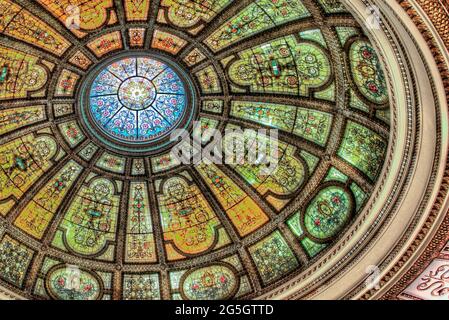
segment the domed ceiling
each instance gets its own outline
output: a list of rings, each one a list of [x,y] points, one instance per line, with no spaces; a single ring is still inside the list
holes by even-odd
[[[329,250],[350,227],[371,198],[386,159],[390,138],[390,96],[383,61],[362,27],[340,2],[327,0],[206,0],[202,1],[180,0],[95,0],[0,0],[0,219],[0,284],[12,292],[29,299],[238,299],[259,297],[307,270],[321,256]],[[169,137],[179,129],[201,135],[203,149],[215,142],[214,131],[238,130],[243,141],[257,143],[243,129],[278,129],[277,167],[265,175],[265,164],[241,162],[231,163],[183,163],[170,151],[179,144]],[[75,277],[78,285],[69,284]]]

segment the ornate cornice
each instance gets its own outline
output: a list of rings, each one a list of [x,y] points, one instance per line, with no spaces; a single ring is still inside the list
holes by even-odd
[[[388,292],[383,295],[380,299],[397,299],[398,295],[420,274],[439,253],[449,239],[449,214],[448,212],[432,239],[419,257],[408,271],[404,273],[401,277]],[[398,258],[396,263],[382,279],[380,285],[382,286],[389,282],[416,253],[417,250],[428,235],[438,216],[443,208],[444,203],[447,198],[449,189],[449,161],[445,169],[442,183],[436,199],[426,221],[412,243],[407,249],[405,254]],[[439,47],[432,31],[412,4],[407,0],[396,0],[407,13],[420,31],[428,46],[431,51],[439,70],[446,94],[449,102],[449,70],[443,53]],[[449,49],[449,2],[438,0],[417,0],[416,2],[427,15],[441,38],[446,49]],[[368,299],[372,297],[376,291],[372,290],[364,294],[363,299]]]

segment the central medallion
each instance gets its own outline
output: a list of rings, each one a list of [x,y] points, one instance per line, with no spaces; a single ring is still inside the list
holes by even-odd
[[[100,131],[101,135],[111,142],[116,142],[120,145],[139,144],[148,145],[168,136],[173,130],[187,124],[191,119],[193,109],[189,107],[192,102],[193,92],[191,83],[185,73],[173,63],[150,56],[138,56],[116,59],[104,64],[94,74],[93,79],[86,89],[87,97],[87,108],[82,109],[91,123]]]
[[[141,77],[133,77],[124,81],[120,87],[118,94],[120,102],[126,107],[132,110],[141,110],[145,109],[153,103],[156,97],[156,90],[154,86],[151,81],[145,78]]]

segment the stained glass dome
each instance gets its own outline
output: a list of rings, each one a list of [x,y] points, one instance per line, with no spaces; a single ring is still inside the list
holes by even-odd
[[[153,141],[170,132],[180,121],[185,111],[187,104],[185,85],[176,71],[165,63],[148,57],[135,57],[133,58],[123,58],[106,66],[93,81],[89,94],[89,111],[96,125],[109,136],[120,141],[131,143]]]
[[[438,193],[409,191],[417,185],[425,189],[448,179],[437,179],[446,163],[435,158],[448,150],[447,128],[435,122],[449,118],[430,93],[445,81],[434,81],[421,89],[416,87],[438,66],[418,64],[419,58],[437,55],[437,40],[422,54],[396,38],[409,33],[393,30],[402,24],[387,23],[389,16],[407,17],[409,1],[399,1],[277,0],[0,0],[0,292],[29,299],[77,299],[81,300],[134,299],[238,299],[299,297],[323,293],[325,286],[346,281],[346,273],[360,276],[347,286],[351,291],[364,285],[362,266],[352,273],[352,264],[364,258],[370,244],[376,252],[384,248],[376,245],[399,222],[400,235],[419,235],[413,226],[429,226],[423,212]],[[269,173],[264,162],[191,161],[191,154],[218,150],[231,141],[225,134],[233,130],[248,156],[264,139],[250,132],[278,130],[275,151],[261,155],[263,159],[278,157]],[[375,29],[364,24],[365,1],[379,4],[384,22]],[[375,263],[393,266],[386,254],[412,251],[394,245],[410,240],[397,237]],[[170,135],[183,128],[185,141],[171,141]],[[178,148],[189,155],[186,163],[171,152]],[[74,278],[86,288],[66,286],[67,280]],[[405,12],[396,15],[387,7],[392,3]],[[445,94],[436,91],[435,96],[442,100]],[[441,200],[436,207],[447,208]],[[438,68],[446,58],[439,57]]]

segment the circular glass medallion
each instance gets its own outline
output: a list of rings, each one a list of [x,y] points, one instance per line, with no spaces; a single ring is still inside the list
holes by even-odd
[[[149,57],[136,57],[134,58],[123,58],[104,67],[95,78],[90,88],[89,97],[89,111],[95,124],[110,137],[121,142],[129,143],[138,142],[152,142],[167,134],[177,127],[185,112],[187,102],[185,85],[178,73],[166,63]]]
[[[124,81],[120,87],[119,92],[119,99],[122,104],[126,107],[133,110],[141,110],[145,109],[152,104],[156,96],[156,90],[152,82],[142,77],[133,77]]]

